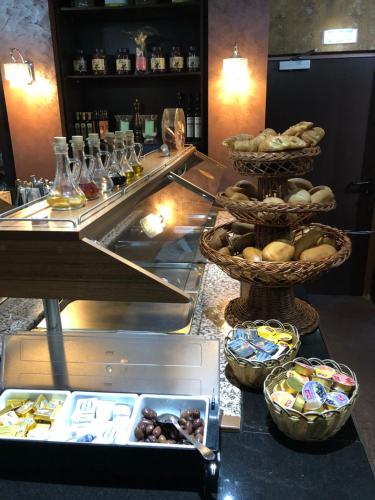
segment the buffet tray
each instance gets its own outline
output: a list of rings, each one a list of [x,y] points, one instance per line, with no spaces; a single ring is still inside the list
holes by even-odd
[[[66,423],[78,394],[108,398],[108,391],[117,395],[118,401],[134,401],[128,440],[122,445],[58,441],[58,428],[48,441],[9,438],[0,439],[0,467],[10,477],[21,477],[19,471],[23,470],[22,479],[78,481],[82,483],[91,480],[96,473],[99,484],[111,479],[124,486],[150,488],[162,485],[167,488],[216,490],[220,462],[219,443],[219,340],[150,333],[113,333],[93,332],[77,334],[66,333],[61,336],[21,332],[16,334],[3,336],[2,389],[17,392],[21,389],[26,395],[34,391],[40,392],[65,390],[66,399],[59,425]],[[150,400],[158,412],[186,409],[192,405],[199,407],[205,417],[205,444],[215,451],[215,461],[205,461],[192,445],[163,445],[134,442],[134,427],[141,410]]]

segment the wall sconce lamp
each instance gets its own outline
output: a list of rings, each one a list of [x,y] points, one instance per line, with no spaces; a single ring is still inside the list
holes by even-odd
[[[232,57],[223,59],[223,82],[225,91],[230,94],[235,95],[242,95],[248,92],[250,80],[248,70],[248,59],[240,56],[237,43],[235,43]]]
[[[22,54],[20,50],[16,48],[11,48],[10,51],[11,63],[4,63],[4,75],[5,79],[9,81],[12,87],[23,87],[26,85],[31,85],[35,80],[34,67],[32,61],[25,59]]]

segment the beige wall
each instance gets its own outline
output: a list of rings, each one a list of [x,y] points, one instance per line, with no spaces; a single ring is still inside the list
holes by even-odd
[[[375,50],[375,0],[271,0],[270,15],[270,30],[269,53],[274,55],[283,54],[296,54],[305,52],[315,48],[319,52],[326,52],[368,50]],[[335,28],[358,28],[358,43],[341,45],[322,45],[323,30]]]
[[[218,161],[230,165],[227,150],[221,145],[223,138],[243,132],[257,133],[264,127],[265,113],[268,42],[269,4],[268,0],[237,0],[229,2],[225,0],[209,0],[208,7],[208,154]],[[248,90],[242,94],[232,96],[222,87],[222,72],[223,58],[230,57],[233,50],[233,45],[236,40],[239,44],[240,55],[247,58],[250,78]],[[233,175],[233,171],[230,167],[222,184],[228,184]]]
[[[48,0],[0,0],[0,63],[9,62],[9,48],[16,47],[20,49],[26,57],[34,62],[36,74],[36,82],[24,89],[10,88],[8,82],[4,81],[4,89],[15,162],[17,177],[26,178],[31,174],[50,178],[54,177],[55,166],[51,146],[52,136],[61,135],[60,115],[57,92],[48,8]]]

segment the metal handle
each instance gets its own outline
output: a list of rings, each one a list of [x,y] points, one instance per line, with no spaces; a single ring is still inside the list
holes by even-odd
[[[191,437],[179,424],[177,421],[173,421],[173,424],[175,427],[185,438],[187,440],[196,448],[205,460],[213,460],[215,459],[215,455],[214,451],[209,448],[196,440],[196,439]]]
[[[372,193],[373,189],[373,184],[374,184],[372,179],[364,179],[364,180],[356,182],[351,182],[347,185],[345,189],[345,193],[355,194],[362,193],[368,195]]]

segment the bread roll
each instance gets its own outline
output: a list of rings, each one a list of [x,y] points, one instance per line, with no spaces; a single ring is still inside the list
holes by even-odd
[[[235,141],[238,140],[250,140],[255,136],[248,134],[237,134],[239,135],[232,136],[225,139],[222,142],[223,145],[230,148],[231,149],[233,149]]]
[[[293,257],[295,249],[292,244],[285,241],[275,241],[270,243],[263,248],[262,254],[263,260],[275,262],[285,262],[290,261]]]
[[[303,252],[308,249],[316,245],[319,240],[322,236],[322,231],[318,228],[311,229],[294,242],[295,251],[293,256],[294,260],[298,260]]]
[[[245,194],[241,193],[234,193],[230,198],[231,200],[236,201],[249,201],[249,199]]]
[[[300,189],[300,190],[288,196],[287,199],[288,203],[304,203],[306,204],[311,202],[311,196],[308,191],[304,189]]]
[[[237,182],[236,181],[235,187],[237,187],[241,188],[243,193],[247,195],[250,198],[256,198],[258,193],[256,186],[249,181],[247,180],[241,180]]]
[[[250,152],[254,150],[252,144],[252,139],[236,139],[233,146],[234,151],[237,151]]]
[[[311,200],[312,203],[326,203],[330,201],[334,200],[334,195],[330,187],[326,186],[318,186],[310,190]]]
[[[334,256],[338,251],[332,246],[328,244],[321,244],[321,245],[308,249],[301,253],[300,260],[307,261],[319,261]]]
[[[240,187],[234,186],[229,186],[225,189],[224,193],[226,196],[230,198],[234,193],[242,193],[243,191]]]
[[[301,137],[308,145],[313,146],[317,145],[323,138],[325,136],[325,132],[323,128],[319,127],[315,127],[302,133]]]
[[[302,121],[290,127],[285,131],[281,134],[283,135],[296,136],[300,136],[303,132],[312,128],[314,124],[311,122]]]
[[[276,197],[268,197],[264,198],[263,202],[269,204],[284,204],[284,200],[280,198]]]
[[[310,189],[313,189],[313,186],[311,182],[306,179],[300,178],[290,178],[292,179],[288,179],[288,188],[290,192],[299,191],[297,190],[304,189],[310,192]]]
[[[223,255],[230,256],[231,254],[229,247],[223,247],[217,251],[219,252],[219,253]]]
[[[231,231],[235,234],[241,235],[255,231],[254,230],[254,224],[251,224],[239,222],[238,223],[237,221],[232,223],[231,227]]]
[[[247,260],[253,262],[258,262],[262,261],[262,251],[254,247],[246,247],[243,251],[243,257]]]
[[[233,254],[242,252],[244,248],[252,246],[254,246],[255,240],[255,234],[252,232],[251,232],[238,236],[236,235],[231,237],[229,243],[229,247],[231,251]]]

